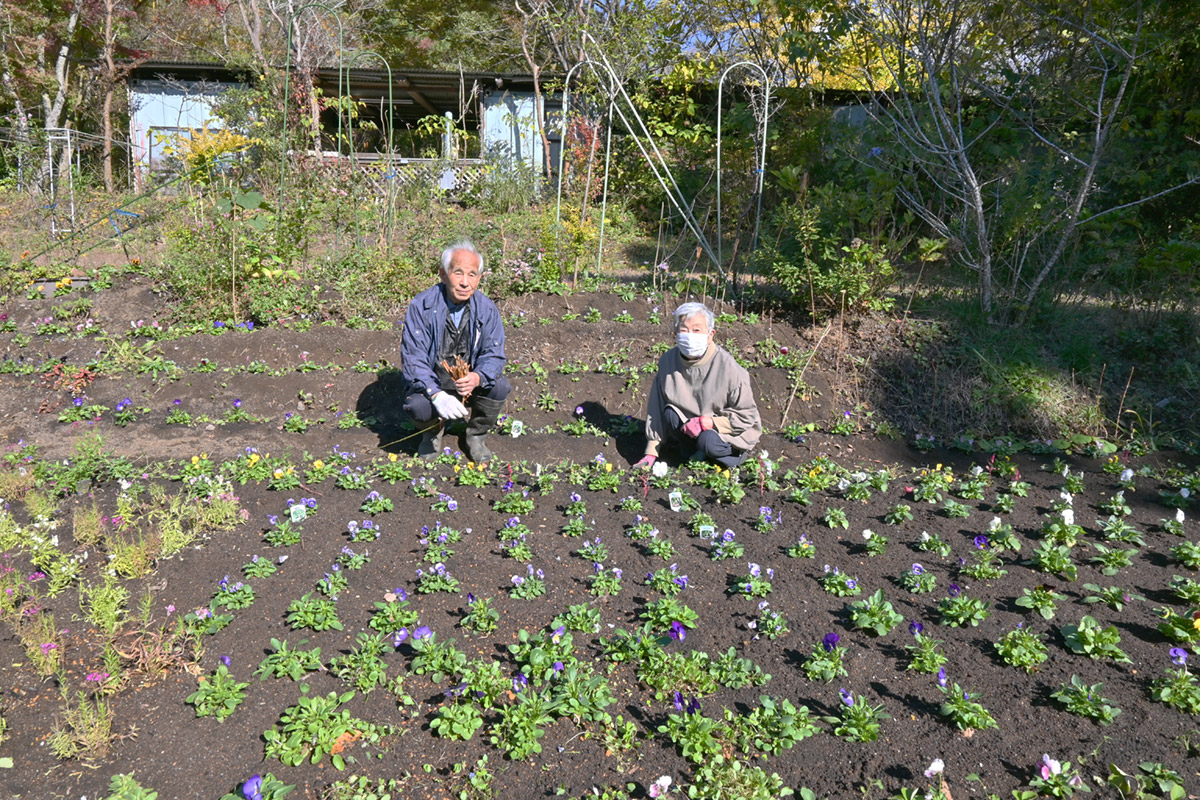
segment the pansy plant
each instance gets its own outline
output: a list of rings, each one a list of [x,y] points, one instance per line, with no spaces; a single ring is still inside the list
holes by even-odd
[[[714,533],[709,551],[709,557],[715,561],[733,558],[740,558],[744,555],[745,549],[744,545],[737,540],[732,530],[727,529],[719,536]]]
[[[931,674],[938,672],[948,660],[941,650],[942,641],[924,635],[922,623],[914,621],[910,623],[909,630],[914,637],[914,644],[905,647],[911,654],[908,670]]]
[[[545,594],[546,586],[543,570],[534,568],[530,563],[525,575],[513,575],[510,582],[509,593],[514,598],[527,600],[536,598]]]
[[[409,607],[408,595],[404,589],[399,587],[385,594],[383,601],[377,601],[373,604],[375,609],[368,624],[372,629],[382,633],[393,633],[403,628],[409,628],[415,625],[418,619],[418,613]]]
[[[230,576],[226,575],[220,580],[211,605],[212,609],[223,608],[234,610],[247,608],[254,603],[255,593],[251,586],[241,581],[231,581]]]
[[[1170,551],[1172,556],[1178,564],[1192,570],[1200,569],[1200,543],[1185,541],[1172,547]]]
[[[459,581],[451,575],[443,563],[437,563],[429,570],[420,569],[416,570],[417,584],[417,591],[422,594],[427,594],[436,592],[457,593],[459,589]]]
[[[839,714],[823,716],[824,721],[832,725],[832,732],[837,736],[855,742],[866,742],[875,741],[880,736],[882,720],[891,718],[882,705],[873,706],[861,695],[856,695],[843,687],[839,692],[840,703],[837,707]]]
[[[1079,679],[1077,675],[1072,675],[1069,683],[1064,683],[1055,691],[1050,694],[1051,698],[1057,701],[1070,713],[1087,718],[1106,726],[1110,724],[1122,713],[1120,708],[1112,706],[1109,701],[1099,693],[1102,684],[1098,683],[1090,685]]]
[[[465,629],[481,635],[489,635],[497,630],[500,617],[499,612],[491,606],[491,598],[478,598],[468,592],[467,603],[460,625]]]
[[[1083,598],[1083,603],[1103,603],[1114,611],[1122,611],[1125,605],[1134,601],[1145,601],[1145,597],[1135,592],[1126,590],[1118,586],[1112,586],[1104,588],[1092,583],[1084,583],[1080,588],[1092,593]]]
[[[919,551],[926,552],[932,552],[944,558],[950,556],[952,552],[951,546],[947,543],[937,534],[931,534],[927,531],[923,531],[920,535],[916,546]]]
[[[956,585],[952,583],[949,587],[949,596],[940,601],[938,609],[941,615],[941,624],[956,627],[968,625],[975,627],[990,615],[988,609],[989,603],[977,598],[971,598]]]
[[[1037,612],[1041,617],[1048,620],[1053,618],[1057,609],[1057,603],[1067,598],[1063,595],[1056,592],[1049,586],[1042,585],[1032,589],[1023,588],[1023,595],[1014,600],[1015,605]]]
[[[373,515],[393,510],[394,505],[392,500],[382,495],[377,491],[372,491],[368,493],[360,507],[362,511]]]
[[[845,677],[847,673],[843,665],[844,658],[847,652],[845,647],[839,644],[841,638],[838,634],[831,632],[825,635],[814,647],[811,654],[802,665],[802,669],[810,680],[819,680],[827,684],[838,677]]]
[[[1170,663],[1177,669],[1168,669],[1164,678],[1156,679],[1151,685],[1151,695],[1154,700],[1161,702],[1181,712],[1192,716],[1200,714],[1200,685],[1187,669],[1189,654],[1184,648],[1174,647],[1169,652]]]
[[[940,707],[940,713],[951,720],[959,730],[983,730],[997,727],[994,718],[986,708],[977,701],[978,694],[962,689],[956,682],[950,685],[940,684],[939,689],[945,698]]]
[[[845,573],[842,573],[838,567],[832,567],[826,563],[824,567],[824,573],[820,579],[823,587],[827,593],[841,597],[856,596],[862,593],[857,579]]]
[[[856,628],[870,632],[877,636],[884,636],[903,621],[903,616],[896,612],[890,602],[885,599],[883,590],[879,589],[874,594],[860,601],[848,605],[851,622]]]
[[[1005,663],[1031,673],[1048,659],[1048,649],[1040,637],[1022,626],[1017,628],[1007,633],[994,643],[994,647]]]
[[[901,587],[913,594],[924,594],[933,591],[936,585],[936,577],[920,563],[913,563],[910,567],[901,573],[896,580]]]
[[[806,534],[801,534],[796,542],[787,548],[786,553],[790,558],[815,558],[816,551],[815,547]]]
[[[1060,631],[1067,647],[1074,652],[1090,656],[1095,659],[1115,661],[1125,663],[1131,663],[1130,657],[1118,647],[1120,636],[1115,626],[1104,627],[1090,615],[1084,615],[1077,625],[1068,624],[1061,627]]]
[[[873,557],[882,555],[886,553],[889,542],[889,538],[882,534],[876,533],[869,529],[865,529],[862,533],[865,551],[868,555]]]
[[[730,588],[730,594],[741,594],[747,599],[764,597],[770,593],[772,589],[770,581],[774,576],[774,570],[770,568],[763,568],[759,564],[751,562],[748,566],[747,574],[734,581]]]
[[[614,596],[620,593],[621,588],[622,570],[614,567],[608,568],[603,563],[597,562],[593,564],[593,574],[589,590],[592,595],[598,597]]]
[[[1090,792],[1090,789],[1069,762],[1060,762],[1051,758],[1048,754],[1044,754],[1040,763],[1037,768],[1037,775],[1030,783],[1039,796],[1050,796],[1058,798],[1072,797],[1076,791]]]
[[[789,629],[787,620],[781,613],[771,608],[768,601],[764,600],[758,604],[759,617],[749,622],[747,627],[754,632],[755,640],[761,637],[772,641],[787,633]]]

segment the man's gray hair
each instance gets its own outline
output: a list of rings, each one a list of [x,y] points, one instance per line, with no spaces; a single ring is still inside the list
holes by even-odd
[[[441,255],[442,274],[448,274],[449,269],[453,255],[456,251],[467,251],[477,256],[479,263],[479,269],[481,273],[484,271],[484,258],[477,248],[475,244],[469,239],[464,238],[452,244],[444,249]]]
[[[704,315],[709,330],[713,330],[715,326],[715,320],[713,312],[701,303],[695,302],[689,302],[681,305],[673,312],[674,324],[677,330],[680,324],[698,315]]]

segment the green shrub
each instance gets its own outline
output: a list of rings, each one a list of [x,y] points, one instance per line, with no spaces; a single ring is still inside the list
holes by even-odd
[[[857,238],[848,245],[839,245],[836,239],[822,229],[821,209],[814,205],[787,204],[781,207],[773,221],[779,236],[776,246],[767,249],[771,274],[799,305],[809,307],[815,313],[843,310],[884,309],[891,304],[884,294],[896,274],[883,246],[876,246]]]

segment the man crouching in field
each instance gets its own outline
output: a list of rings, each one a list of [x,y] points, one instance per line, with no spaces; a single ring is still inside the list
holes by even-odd
[[[684,303],[673,313],[677,344],[660,358],[656,377],[650,390],[645,431],[647,440],[645,455],[635,466],[653,466],[664,441],[678,445],[685,455],[697,459],[707,459],[728,468],[739,466],[750,450],[758,443],[762,429],[747,371],[725,350],[714,342],[714,314],[701,303]]]
[[[484,442],[487,434],[496,423],[512,387],[502,373],[505,364],[504,331],[500,314],[493,301],[477,291],[484,265],[483,258],[472,242],[464,239],[446,248],[441,255],[440,283],[412,298],[403,321],[401,356],[407,396],[403,407],[418,427],[426,428],[418,446],[418,455],[429,459],[439,454],[446,420],[466,419],[465,448],[470,460],[485,464],[494,457]]]

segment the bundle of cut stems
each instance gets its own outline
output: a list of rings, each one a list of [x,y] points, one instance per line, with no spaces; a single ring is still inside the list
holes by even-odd
[[[441,365],[451,376],[456,381],[457,381],[469,374],[471,370],[471,366],[458,355],[454,355],[454,364],[449,364],[446,360],[442,360]],[[470,396],[469,392],[462,397],[464,401]]]

